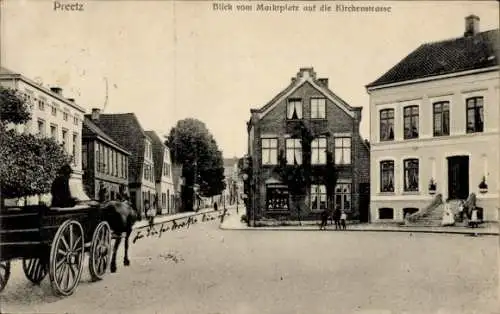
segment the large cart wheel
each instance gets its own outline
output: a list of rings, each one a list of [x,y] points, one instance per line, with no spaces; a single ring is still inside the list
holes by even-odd
[[[110,262],[112,250],[111,249],[111,230],[109,224],[104,221],[98,224],[94,232],[90,249],[89,260],[89,271],[93,281],[100,280],[105,273]]]
[[[83,228],[79,222],[72,220],[66,220],[59,228],[52,242],[50,254],[49,275],[53,291],[58,295],[67,296],[71,295],[77,287],[82,273],[84,252],[84,239]]]
[[[31,282],[35,284],[39,284],[43,280],[47,274],[48,266],[47,262],[40,258],[24,258],[22,264],[25,275]]]
[[[10,277],[10,261],[4,261],[0,262],[0,292],[3,291]]]

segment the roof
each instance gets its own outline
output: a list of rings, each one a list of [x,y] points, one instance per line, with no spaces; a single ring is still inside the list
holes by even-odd
[[[54,92],[50,89],[18,73],[4,67],[0,67],[0,77],[11,79],[20,79],[26,83],[42,91],[46,94],[51,96],[51,97],[55,98],[69,106],[77,110],[81,113],[85,113],[85,109],[76,103],[69,100],[61,95]]]
[[[266,104],[259,109],[251,109],[251,113],[258,113],[261,118],[281,102],[283,99],[287,97],[296,90],[305,84],[309,84],[319,92],[322,94],[350,116],[354,116],[354,110],[359,110],[359,107],[352,107],[346,102],[334,93],[320,81],[321,79],[316,79],[316,74],[313,68],[300,68],[296,76],[292,78],[291,83],[280,92]],[[252,117],[250,122],[253,122]]]
[[[117,114],[100,114],[98,120],[92,121],[107,134],[122,146],[127,148],[132,153],[129,159],[129,180],[132,182],[138,182],[142,180],[142,166],[144,162],[144,141],[138,140],[138,138],[149,138],[144,131],[137,118],[134,113],[121,113]],[[84,115],[89,119],[92,115]]]
[[[108,144],[121,151],[129,155],[130,155],[130,152],[125,149],[108,135],[95,124],[88,117],[84,117],[82,131],[82,137],[97,137],[104,141]]]
[[[152,141],[153,151],[153,158],[155,166],[154,168],[156,181],[161,181],[163,170],[164,163],[163,162],[164,153],[167,147],[165,145],[155,131],[146,131],[145,132],[149,137]]]
[[[365,87],[371,87],[429,77],[491,67],[498,66],[499,52],[499,29],[495,29],[478,33],[472,36],[462,37],[435,42],[423,44],[412,52],[379,78]]]

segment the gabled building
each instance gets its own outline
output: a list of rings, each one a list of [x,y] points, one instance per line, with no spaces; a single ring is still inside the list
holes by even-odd
[[[101,114],[99,109],[93,109],[92,114],[85,116],[112,138],[121,146],[126,148],[131,154],[129,157],[128,178],[128,184],[131,202],[140,210],[144,211],[144,206],[146,199],[152,206],[155,201],[156,193],[156,184],[154,170],[153,147],[151,138],[147,135],[136,117],[134,113],[108,114]]]
[[[248,153],[252,160],[252,181],[256,191],[249,195],[251,211],[255,211],[255,218],[275,218],[279,217],[294,220],[298,218],[299,212],[293,207],[289,187],[276,171],[281,155],[285,158],[287,165],[303,165],[302,142],[293,132],[298,125],[307,125],[311,132],[316,135],[311,144],[310,161],[312,172],[310,180],[311,184],[306,187],[307,193],[299,202],[301,210],[300,219],[317,219],[323,210],[337,207],[347,212],[350,219],[368,220],[369,149],[359,132],[362,108],[351,106],[331,91],[328,86],[328,78],[317,78],[313,68],[301,68],[297,75],[293,77],[287,87],[260,109],[251,109],[251,118],[248,124]],[[327,199],[327,175],[326,177],[327,151],[333,155],[337,176],[333,199]]]
[[[115,200],[120,192],[128,193],[128,169],[130,152],[125,149],[96,125],[90,118],[85,117],[83,122],[82,143],[82,160],[83,180],[86,193],[93,199],[99,200],[101,191],[106,191],[105,199],[110,200]],[[124,186],[126,190],[121,190]]]
[[[62,144],[67,153],[72,156],[72,165],[73,172],[70,181],[70,189],[73,196],[80,200],[85,201],[90,199],[83,191],[82,176],[81,143],[83,116],[85,112],[84,108],[76,103],[74,99],[64,97],[62,88],[58,87],[45,87],[42,83],[36,82],[21,74],[0,66],[0,85],[5,88],[10,88],[18,91],[28,104],[32,119],[25,124],[16,126],[17,131],[44,137],[51,137]],[[50,204],[51,199],[51,195],[47,194],[39,197],[30,197],[26,200],[28,204],[36,204],[40,201]]]
[[[485,220],[497,220],[497,209],[499,202],[500,149],[499,70],[498,62],[500,41],[498,29],[479,32],[479,17],[472,15],[465,18],[465,33],[460,37],[422,44],[379,78],[366,86],[370,96],[371,154],[371,216],[373,221],[402,221],[407,214],[426,209],[436,195],[441,194],[444,200],[455,206],[458,200],[467,200],[473,192],[477,197],[477,206],[481,209]]]
[[[173,178],[171,157],[169,148],[165,144],[154,131],[146,131],[146,133],[152,141],[153,147],[153,156],[155,167],[156,192],[157,198],[157,214],[173,214],[177,212],[175,204],[175,192]]]

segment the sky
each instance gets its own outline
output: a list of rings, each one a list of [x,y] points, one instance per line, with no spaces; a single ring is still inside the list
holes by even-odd
[[[396,2],[320,1],[309,2],[289,1],[230,1],[233,7],[231,11],[214,10],[212,1],[58,1],[62,3],[81,3],[84,11],[64,11],[53,9],[57,1],[39,0],[1,0],[0,65],[33,79],[41,80],[45,86],[62,86],[65,97],[72,98],[89,112],[94,108],[104,109],[105,113],[134,112],[145,130],[155,130],[160,136],[168,134],[178,120],[190,117],[204,121],[226,158],[245,155],[247,148],[246,122],[250,119],[250,108],[260,108],[288,85],[301,67],[313,67],[318,77],[329,77],[329,86],[332,91],[352,106],[362,106],[361,136],[369,138],[369,98],[364,86],[379,77],[422,43],[463,36],[466,15],[473,14],[480,16],[480,31],[498,28],[498,3],[494,1],[400,1]],[[319,12],[322,3],[334,8],[338,4],[391,6],[391,12],[377,13]],[[256,12],[255,7],[258,3],[284,5],[317,4],[316,12]],[[237,12],[236,5],[242,3],[253,4],[253,12]],[[106,79],[108,83],[108,99],[105,109]]]

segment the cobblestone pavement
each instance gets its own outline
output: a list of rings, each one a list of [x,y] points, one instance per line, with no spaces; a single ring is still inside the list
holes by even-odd
[[[474,237],[462,235],[413,233],[347,232],[302,232],[298,231],[262,232],[228,231],[220,230],[218,220],[195,223],[189,227],[163,233],[161,237],[142,238],[130,247],[131,267],[122,267],[122,249],[118,258],[118,273],[105,275],[102,281],[92,282],[85,266],[81,282],[74,295],[64,298],[53,297],[48,278],[39,286],[33,286],[24,276],[20,263],[15,261],[11,279],[0,297],[2,313],[153,313],[181,314],[202,313],[212,314],[314,313],[494,313],[498,308],[498,238],[491,236]]]

